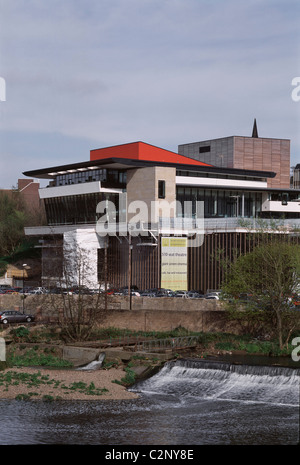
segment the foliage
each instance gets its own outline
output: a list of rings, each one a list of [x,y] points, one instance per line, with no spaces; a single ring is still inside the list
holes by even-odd
[[[88,395],[100,396],[109,391],[105,388],[96,388],[92,381],[89,385],[83,382],[74,382],[69,385],[66,385],[62,382],[58,380],[49,378],[49,375],[43,375],[40,371],[34,374],[25,372],[19,373],[15,371],[8,371],[4,373],[0,373],[0,385],[4,390],[8,390],[9,386],[13,385],[17,386],[23,385],[27,388],[34,388],[38,390],[40,386],[46,385],[50,386],[54,389],[64,389],[64,391],[69,393],[76,391]],[[31,400],[33,396],[37,396],[40,394],[36,391],[31,391],[25,394],[18,394],[16,397],[17,400]],[[47,394],[42,397],[42,401],[51,401],[60,399],[59,395],[56,398],[51,395]]]
[[[239,341],[235,340],[220,342],[216,342],[215,347],[216,349],[228,351],[244,351],[248,354],[255,354],[272,356],[289,355],[292,350],[292,346],[288,345],[285,349],[280,349],[279,345],[274,341],[261,341],[252,339],[248,341]]]
[[[21,197],[17,190],[14,190],[9,193],[0,192],[0,256],[6,256],[11,254],[22,241],[24,237],[24,228],[26,221],[25,207]]]
[[[96,388],[94,383],[92,382],[88,385],[85,383],[81,381],[77,382],[74,382],[67,388],[73,391],[77,390],[81,393],[83,393],[89,395],[100,395],[109,391],[105,388]]]
[[[25,238],[24,227],[30,223],[30,215],[19,192],[17,190],[13,190],[8,193],[0,192],[0,276],[5,273],[8,265],[16,262],[21,259],[40,257],[40,250],[34,248],[34,243]]]
[[[39,351],[34,348],[30,348],[25,352],[21,354],[17,354],[13,351],[7,354],[7,364],[10,366],[19,366],[17,367],[26,366],[35,366],[68,367],[74,366],[69,362],[58,357],[46,351],[42,352]]]
[[[126,373],[125,377],[121,378],[121,380],[114,380],[111,382],[125,386],[127,386],[127,387],[131,385],[135,382],[136,378],[136,374],[131,368],[130,364],[128,364],[128,365],[125,369],[125,373]]]
[[[238,256],[232,263],[227,263],[226,271],[222,289],[226,295],[233,298],[226,302],[230,318],[234,319],[242,325],[246,331],[261,333],[263,331],[272,334],[275,327],[280,347],[288,344],[292,331],[300,325],[300,314],[291,307],[291,298],[299,285],[300,273],[300,245],[288,236],[284,234],[271,235],[262,233],[257,240],[257,244],[250,253]],[[244,293],[248,300],[243,302],[237,298]]]
[[[146,331],[125,329],[121,329],[113,327],[103,328],[94,329],[90,335],[96,339],[122,339],[131,337],[140,338],[161,339],[171,337],[181,337],[193,335],[198,335],[198,332],[191,331],[181,326],[169,331]]]
[[[24,339],[27,341],[28,341],[30,332],[28,328],[21,326],[20,327],[14,328],[10,331],[10,335],[12,336],[14,340]]]

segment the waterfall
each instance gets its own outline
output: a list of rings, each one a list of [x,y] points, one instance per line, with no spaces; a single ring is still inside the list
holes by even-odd
[[[181,402],[187,400],[200,400],[204,401],[221,400],[243,402],[280,404],[285,405],[299,405],[299,395],[300,373],[299,369],[288,368],[275,366],[267,366],[237,365],[225,362],[219,362],[200,360],[176,360],[168,363],[154,376],[135,385],[132,390],[150,395],[156,394],[179,397]]]
[[[98,358],[98,360],[95,360],[82,367],[76,369],[79,370],[97,370],[101,368],[104,360],[105,358],[105,353],[101,353]]]

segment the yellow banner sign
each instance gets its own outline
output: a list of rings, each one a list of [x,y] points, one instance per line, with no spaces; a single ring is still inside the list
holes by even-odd
[[[177,290],[188,290],[188,285],[187,279],[188,271],[187,238],[163,237],[161,241],[161,287],[166,289]]]

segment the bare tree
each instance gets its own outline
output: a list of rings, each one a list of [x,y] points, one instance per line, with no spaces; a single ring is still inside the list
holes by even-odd
[[[95,325],[103,320],[106,314],[107,306],[107,295],[105,291],[105,283],[107,279],[107,269],[106,254],[97,254],[105,260],[97,266],[102,272],[98,274],[98,284],[95,290],[95,275],[94,262],[92,265],[90,255],[87,250],[81,247],[74,247],[73,244],[65,244],[62,249],[62,244],[52,255],[51,278],[47,280],[50,291],[48,298],[58,317],[58,322],[62,329],[62,334],[67,340],[74,341],[82,341],[87,339],[90,335]]]

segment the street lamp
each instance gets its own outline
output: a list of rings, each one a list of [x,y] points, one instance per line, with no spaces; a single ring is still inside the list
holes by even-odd
[[[24,313],[24,302],[25,298],[24,291],[24,275],[25,267],[28,265],[26,264],[21,265],[23,266],[23,288],[22,295],[23,293],[22,298],[22,303],[23,315]]]

